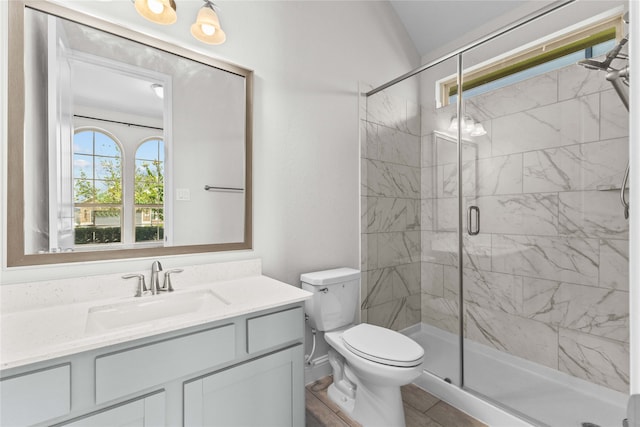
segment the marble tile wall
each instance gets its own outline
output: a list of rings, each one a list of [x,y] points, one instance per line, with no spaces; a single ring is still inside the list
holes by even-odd
[[[421,321],[421,178],[421,160],[420,117],[418,104],[382,92],[366,99],[366,108],[361,111],[361,131],[362,139],[361,166],[362,180],[361,199],[362,273],[361,320],[396,330],[405,328]]]
[[[628,114],[602,73],[571,66],[466,100],[466,114],[483,123],[488,135],[463,143],[463,221],[466,225],[466,207],[476,204],[481,210],[481,228],[478,236],[464,235],[463,272],[466,338],[616,390],[627,393],[629,380],[628,249],[628,226],[619,202],[619,188],[628,157]],[[420,224],[418,242],[408,236],[394,243],[392,259],[414,261],[409,248],[421,247],[421,321],[458,334],[458,224],[456,144],[438,129],[423,128],[421,137]],[[436,109],[423,107],[422,114],[440,117],[423,119],[423,123],[447,123],[455,114],[454,105]],[[404,170],[392,179],[403,186],[409,170]],[[394,301],[393,287],[380,300]],[[378,237],[378,243],[388,242],[391,237]],[[383,220],[369,222],[382,229]],[[386,211],[392,216],[398,211],[389,206]],[[388,255],[377,257],[390,265]],[[418,233],[414,227],[403,233]]]

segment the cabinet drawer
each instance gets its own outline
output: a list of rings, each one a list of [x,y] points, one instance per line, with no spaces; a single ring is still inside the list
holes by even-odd
[[[220,327],[130,349],[97,357],[95,361],[96,389],[96,400],[98,404],[176,379],[235,359],[235,325],[227,325]]]
[[[154,394],[145,396],[141,398],[85,415],[61,424],[66,427],[130,427],[134,426],[149,427],[157,427],[165,425],[165,392],[159,392]]]
[[[18,426],[30,425],[60,416],[69,413],[71,402],[71,369],[70,364],[59,366],[10,378],[0,381],[0,426]]]
[[[304,329],[303,311],[301,307],[296,308],[252,318],[247,320],[247,352],[251,353],[263,350],[292,341],[303,339]]]

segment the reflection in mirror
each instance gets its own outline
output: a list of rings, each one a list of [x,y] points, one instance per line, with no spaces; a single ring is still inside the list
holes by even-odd
[[[108,24],[46,2],[11,2],[9,71],[11,80],[20,83],[10,89],[9,124],[9,175],[23,177],[9,184],[9,200],[24,200],[8,206],[8,266],[251,248],[251,100],[252,72]]]

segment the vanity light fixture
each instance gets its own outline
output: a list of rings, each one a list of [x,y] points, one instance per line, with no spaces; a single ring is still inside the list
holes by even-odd
[[[468,135],[473,137],[486,135],[487,132],[481,123],[476,123],[472,118],[468,116],[464,116],[460,123],[462,130],[463,135]],[[453,116],[451,120],[448,130],[449,132],[456,133],[458,130],[458,122],[457,117]]]
[[[176,4],[174,0],[135,0],[134,3],[136,9],[141,16],[153,22],[164,25],[172,24],[177,21]]]
[[[202,6],[197,15],[196,22],[191,27],[191,34],[197,39],[202,42],[215,45],[224,43],[226,39],[226,35],[220,26],[219,19],[214,8],[215,7],[214,3],[209,0],[204,0],[205,4]]]
[[[164,89],[163,85],[157,83],[153,83],[150,87],[158,98],[163,99],[164,97]]]
[[[226,34],[221,28],[215,5],[211,0],[204,0],[204,4],[198,12],[195,23],[191,25],[191,34],[198,40],[208,44],[216,45],[224,43],[226,39]],[[166,25],[172,24],[177,21],[176,5],[175,0],[131,0],[139,14],[148,20],[159,24]]]

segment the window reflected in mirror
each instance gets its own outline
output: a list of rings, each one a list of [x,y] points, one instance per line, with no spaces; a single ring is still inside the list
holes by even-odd
[[[135,208],[135,242],[162,242],[164,238],[164,155],[164,141],[158,137],[144,142],[136,150],[135,184],[134,204]]]
[[[123,202],[122,169],[122,151],[118,142],[111,136],[96,129],[82,129],[74,132],[73,149],[73,172],[74,184],[73,188],[74,232],[74,239],[73,244],[60,239],[59,243],[66,248],[80,245],[121,243],[121,238]]]

